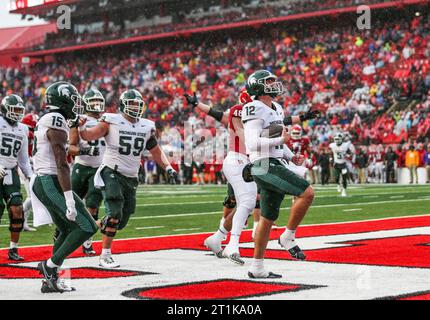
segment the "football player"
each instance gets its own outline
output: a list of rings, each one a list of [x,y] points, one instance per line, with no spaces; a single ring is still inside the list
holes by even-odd
[[[291,209],[290,215],[286,230],[279,238],[279,244],[298,259],[306,259],[303,253],[295,241],[295,231],[312,203],[314,196],[314,191],[307,181],[286,168],[285,158],[290,160],[297,165],[301,165],[305,159],[301,156],[293,154],[286,145],[290,137],[284,126],[285,120],[283,107],[273,100],[283,92],[282,82],[277,81],[277,76],[266,70],[259,70],[250,75],[247,81],[246,88],[249,95],[254,96],[254,100],[243,107],[242,113],[246,150],[252,163],[250,171],[252,177],[260,188],[260,195],[261,217],[257,230],[255,240],[254,258],[248,273],[249,278],[278,278],[283,277],[265,270],[263,261],[272,226],[279,216],[280,206],[286,194],[298,197]],[[310,115],[318,115],[312,111],[299,119],[307,120]],[[278,134],[269,134],[276,126],[281,129]],[[269,131],[268,137],[263,137],[262,133]]]
[[[106,148],[101,166],[97,171],[94,180],[96,187],[101,188],[106,209],[106,216],[100,222],[103,239],[103,247],[99,262],[100,266],[106,268],[116,268],[120,266],[112,257],[111,248],[113,240],[118,230],[122,230],[127,224],[131,215],[135,212],[136,204],[136,195],[138,183],[138,174],[142,156],[145,149],[151,153],[153,158],[166,172],[170,178],[176,180],[177,174],[170,164],[166,156],[159,145],[155,136],[155,122],[142,118],[145,108],[145,104],[142,96],[137,90],[131,89],[122,93],[119,100],[119,106],[120,114],[106,113],[101,117],[99,123],[91,128],[84,126],[85,118],[80,124],[80,138],[87,141],[95,141],[104,137],[106,144]]]
[[[5,97],[1,102],[0,133],[1,142],[0,155],[0,187],[1,191],[0,208],[0,218],[7,206],[9,216],[10,246],[8,252],[8,259],[15,261],[21,261],[25,259],[18,254],[18,245],[20,234],[23,230],[24,226],[24,217],[22,203],[21,184],[17,169],[17,165],[24,174],[26,179],[30,179],[32,172],[28,155],[28,128],[20,122],[24,116],[25,110],[23,100],[18,95],[12,94]]]
[[[100,189],[95,188],[94,183],[94,177],[97,170],[100,166],[102,162],[105,149],[104,137],[94,141],[87,141],[80,139],[78,129],[79,128],[75,127],[70,129],[69,139],[70,141],[69,154],[75,156],[75,161],[72,172],[72,189],[80,198],[85,199],[86,208],[97,222],[99,210],[103,197]],[[105,100],[101,92],[95,89],[89,89],[83,96],[83,100],[85,108],[85,116],[86,121],[83,128],[91,128],[97,125],[98,121],[105,110]],[[82,250],[85,255],[92,256],[96,254],[92,246],[92,237],[83,244]]]
[[[377,183],[383,183],[384,181],[384,162],[385,154],[383,146],[379,144],[376,149],[375,158],[375,179]]]
[[[341,133],[337,133],[334,138],[334,142],[329,145],[330,148],[333,154],[334,170],[335,179],[338,186],[338,191],[340,190],[342,198],[347,196],[346,190],[347,188],[349,172],[346,163],[348,155],[352,156],[352,162],[355,163],[355,157],[356,155],[354,147],[350,141],[346,142],[344,140],[344,135]],[[342,178],[342,187],[340,184],[340,178]]]
[[[241,94],[239,99],[241,103],[232,107],[227,112],[218,111],[205,104],[198,101],[195,92],[193,97],[185,95],[188,103],[202,111],[228,127],[229,131],[229,151],[227,156],[223,162],[223,171],[230,185],[229,194],[224,203],[225,211],[224,220],[221,221],[219,230],[213,235],[204,240],[204,244],[214,252],[217,257],[223,256],[238,264],[243,265],[244,263],[240,256],[239,249],[239,241],[242,230],[249,216],[256,207],[257,191],[257,185],[253,182],[245,182],[242,175],[243,170],[249,162],[246,152],[243,135],[243,126],[241,120],[242,103],[252,101],[250,97],[245,93]],[[231,237],[228,245],[222,251],[221,244],[228,234],[231,229]],[[236,211],[232,210],[236,207]]]
[[[25,115],[21,122],[23,124],[27,126],[29,131],[28,132],[28,154],[30,158],[30,163],[32,163],[32,153],[34,137],[34,131],[37,124],[38,118],[37,114],[32,113],[28,113],[30,114]],[[24,219],[25,219],[24,223],[24,227],[23,231],[36,231],[36,229],[29,226],[28,221],[30,213],[32,208],[31,201],[29,185],[29,181],[25,177],[21,170],[19,171],[21,180],[24,182],[24,186],[26,191],[27,198],[25,200],[23,204]]]
[[[47,260],[39,263],[37,267],[43,278],[41,292],[67,292],[75,290],[58,277],[58,270],[68,256],[98,231],[97,224],[87,210],[83,202],[72,190],[70,168],[67,161],[67,153],[69,128],[68,121],[76,121],[78,115],[83,113],[83,108],[81,104],[81,97],[75,86],[67,82],[61,81],[49,86],[46,90],[45,95],[46,107],[48,111],[39,121],[36,128],[33,152],[34,169],[36,174],[32,179],[30,185],[35,225],[54,223],[60,232],[54,244],[53,255]]]

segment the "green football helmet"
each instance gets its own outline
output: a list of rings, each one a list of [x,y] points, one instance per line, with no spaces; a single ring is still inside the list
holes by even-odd
[[[334,138],[334,140],[336,144],[336,145],[341,146],[344,141],[344,135],[341,133],[337,133]]]
[[[142,96],[139,91],[134,89],[130,89],[122,93],[120,97],[120,105],[119,107],[121,112],[133,118],[141,118],[145,110],[145,103]]]
[[[11,94],[2,99],[1,106],[1,113],[5,119],[9,124],[14,125],[22,120],[25,114],[25,108],[24,103],[21,97],[15,94]]]
[[[277,77],[272,73],[266,70],[258,70],[249,76],[246,83],[246,89],[249,95],[257,97],[263,95],[268,95],[272,97],[275,97],[283,93],[283,86],[280,81],[276,81]],[[266,82],[270,79],[274,80],[271,84]]]
[[[101,113],[105,111],[105,100],[102,93],[99,90],[95,89],[90,89],[84,94],[82,98],[85,105],[85,112],[90,112]]]
[[[84,108],[82,104],[82,100],[80,95],[78,91],[75,86],[67,82],[61,81],[55,83],[51,85],[46,89],[45,96],[45,100],[47,104],[50,111],[55,111],[61,113],[68,120],[76,120],[78,116],[84,113]]]

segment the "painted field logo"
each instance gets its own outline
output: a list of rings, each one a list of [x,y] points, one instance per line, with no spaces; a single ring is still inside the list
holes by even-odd
[[[309,258],[305,261],[292,261],[288,253],[280,248],[276,241],[283,229],[273,229],[267,253],[266,265],[271,271],[282,274],[283,278],[276,281],[251,280],[247,278],[247,267],[253,252],[250,231],[244,231],[240,251],[246,262],[243,268],[224,259],[217,259],[206,251],[202,244],[207,234],[184,235],[123,240],[116,242],[114,250],[122,270],[102,270],[97,267],[98,257],[86,258],[78,251],[67,261],[71,280],[78,291],[61,295],[50,294],[44,295],[40,293],[41,281],[36,269],[37,262],[47,258],[51,254],[52,247],[22,248],[21,252],[28,260],[20,264],[11,264],[6,259],[6,250],[0,250],[0,299],[177,299],[181,300],[198,299],[406,299],[430,299],[430,216],[421,216],[346,223],[306,226],[298,230],[298,241]],[[234,312],[249,314],[252,310],[239,309]],[[100,243],[95,243],[95,251],[101,251]]]

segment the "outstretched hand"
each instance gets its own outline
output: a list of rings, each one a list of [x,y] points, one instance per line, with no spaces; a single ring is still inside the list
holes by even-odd
[[[199,103],[199,102],[195,92],[194,92],[193,96],[187,95],[189,94],[184,94],[184,96],[186,99],[188,104],[192,106],[194,109]]]

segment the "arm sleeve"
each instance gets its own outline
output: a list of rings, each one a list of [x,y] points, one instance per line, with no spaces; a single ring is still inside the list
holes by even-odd
[[[284,125],[288,126],[293,124],[292,118],[290,115],[289,117],[285,117],[283,121]]]
[[[23,144],[20,151],[18,155],[18,165],[19,167],[26,177],[31,177],[33,173],[30,163],[28,153],[28,140],[27,136],[25,136],[23,142]]]
[[[212,117],[216,120],[220,122],[221,122],[224,115],[224,112],[210,108],[208,112],[208,115]]]
[[[263,129],[263,120],[259,119],[253,119],[248,121],[244,125],[244,129],[246,145],[250,152],[257,152],[262,149],[261,146],[265,145],[271,147],[282,145],[284,142],[284,137],[272,138],[262,138],[261,133]]]

